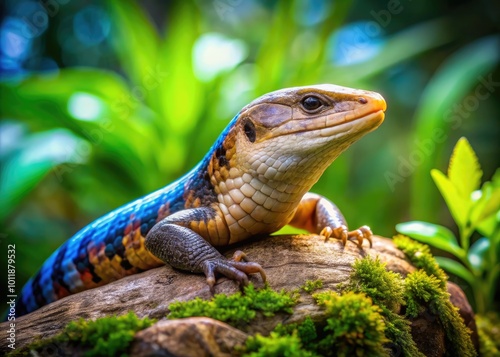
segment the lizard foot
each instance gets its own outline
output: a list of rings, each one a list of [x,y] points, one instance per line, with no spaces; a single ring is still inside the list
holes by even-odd
[[[325,237],[325,243],[329,238],[333,238],[341,240],[344,246],[348,240],[356,239],[358,247],[361,248],[362,244],[365,239],[369,241],[370,247],[372,247],[372,238],[373,234],[370,228],[366,225],[352,231],[348,231],[348,226],[342,225],[333,229],[327,225],[320,233],[320,235]]]
[[[228,260],[221,258],[209,259],[204,262],[203,270],[206,276],[208,285],[213,293],[216,280],[215,273],[221,274],[232,280],[234,280],[238,282],[240,286],[244,286],[248,285],[248,274],[260,273],[262,280],[266,283],[266,275],[261,265],[255,262],[250,262],[246,261],[246,254],[238,250],[233,256],[233,260]]]

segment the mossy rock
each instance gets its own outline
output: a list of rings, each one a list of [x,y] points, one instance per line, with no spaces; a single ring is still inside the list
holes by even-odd
[[[68,346],[49,338],[58,334],[68,322],[82,317],[87,320],[106,316],[110,313],[120,315],[132,310],[139,316],[160,319],[158,323],[136,334],[125,351],[141,355],[140,351],[162,351],[171,355],[183,355],[172,348],[184,348],[191,344],[194,351],[204,346],[217,355],[281,355],[287,345],[295,351],[291,355],[341,355],[354,353],[360,355],[417,355],[423,350],[427,355],[443,355],[449,348],[451,334],[468,338],[468,342],[460,340],[461,356],[471,356],[475,353],[465,328],[445,324],[453,333],[443,331],[443,322],[436,317],[428,323],[443,332],[427,336],[426,346],[433,339],[439,342],[440,349],[434,348],[431,354],[412,339],[415,322],[436,312],[421,295],[413,294],[410,301],[402,278],[418,273],[434,277],[436,284],[430,284],[441,293],[430,294],[448,301],[434,306],[448,306],[449,298],[444,289],[446,283],[437,269],[437,276],[430,274],[428,269],[416,269],[402,251],[398,250],[390,239],[375,237],[372,249],[365,243],[362,250],[350,242],[345,248],[337,241],[324,242],[319,236],[277,236],[253,242],[243,248],[251,259],[261,263],[266,270],[269,284],[275,291],[265,288],[259,277],[251,277],[253,285],[242,294],[234,282],[221,278],[216,287],[217,296],[210,302],[203,302],[213,299],[202,276],[187,274],[164,267],[126,278],[102,287],[71,296],[41,309],[16,321],[20,332],[31,326],[37,327],[30,338],[49,341],[49,346]],[[166,321],[168,314],[172,317],[206,315],[226,321],[232,326],[206,318],[195,318]],[[42,316],[58,317],[59,330],[44,321]],[[88,347],[77,346],[74,354],[88,352]],[[457,322],[461,319],[453,308],[448,311]],[[335,304],[317,297],[326,293]],[[27,336],[19,336],[20,345],[27,345]],[[234,341],[222,340],[216,336],[225,336]],[[165,343],[179,340],[174,347]],[[85,303],[89,299],[96,302],[91,306]],[[413,304],[408,312],[408,300]],[[1,351],[8,351],[3,345]]]

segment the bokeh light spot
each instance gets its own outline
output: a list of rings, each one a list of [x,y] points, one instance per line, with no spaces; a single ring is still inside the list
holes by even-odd
[[[89,6],[76,14],[73,21],[73,25],[75,37],[82,43],[86,45],[96,45],[100,43],[109,35],[111,24],[108,14],[102,9],[96,6]]]
[[[102,114],[104,110],[104,107],[101,100],[97,97],[93,95],[86,93],[81,92],[77,92],[71,96],[68,102],[68,112],[74,117],[79,120],[92,121],[98,119]]]
[[[201,36],[194,45],[193,52],[194,69],[196,76],[202,80],[208,81],[212,79],[222,72],[232,69],[244,60],[248,54],[248,49],[246,45],[243,41],[229,38],[221,34],[215,33],[208,33]]]
[[[329,40],[329,46],[330,58],[333,63],[338,66],[342,66],[365,62],[371,59],[381,51],[383,43],[382,38],[381,39],[383,30],[379,24],[374,21],[365,21],[352,23],[345,26],[333,33]]]

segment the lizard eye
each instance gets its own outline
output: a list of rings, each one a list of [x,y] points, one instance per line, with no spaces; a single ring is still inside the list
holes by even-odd
[[[256,139],[256,130],[254,125],[252,121],[248,120],[245,124],[244,127],[244,131],[249,141],[253,143]]]
[[[315,111],[320,108],[323,104],[321,100],[318,97],[314,96],[306,96],[301,102],[302,105],[305,110],[309,112],[314,111]]]

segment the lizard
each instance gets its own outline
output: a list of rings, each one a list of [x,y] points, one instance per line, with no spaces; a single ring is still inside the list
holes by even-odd
[[[248,260],[243,252],[237,251],[232,258],[225,258],[218,249],[245,240],[275,232],[287,224],[321,235],[327,240],[331,238],[339,239],[345,245],[348,240],[353,240],[361,247],[365,239],[372,245],[372,233],[368,225],[349,231],[345,218],[335,204],[324,197],[309,191],[335,159],[354,142],[380,125],[384,121],[386,102],[379,93],[327,84],[287,88],[263,95],[244,107],[230,122],[201,161],[188,173],[176,181],[152,193],[112,211],[82,229],[55,251],[23,288],[16,304],[16,316],[21,316],[66,296],[109,283],[118,279],[166,264],[178,269],[194,273],[204,273],[209,287],[213,290],[217,273],[244,285],[248,283],[248,275],[259,273],[265,282],[266,276],[260,264]]]

